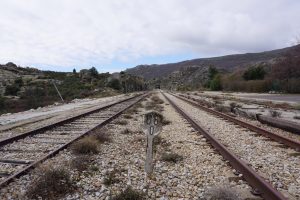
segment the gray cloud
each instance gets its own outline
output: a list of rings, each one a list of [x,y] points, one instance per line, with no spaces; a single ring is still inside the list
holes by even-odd
[[[94,64],[105,65],[114,61],[125,62],[150,56],[165,56],[184,53],[191,53],[203,57],[234,53],[253,52],[289,46],[300,32],[300,1],[294,0],[245,0],[241,1],[235,0],[166,0],[162,1],[156,0],[149,1],[144,0],[70,0],[1,0],[0,5],[0,63],[11,61],[24,65],[31,63],[39,63],[43,65],[79,66],[86,67]]]

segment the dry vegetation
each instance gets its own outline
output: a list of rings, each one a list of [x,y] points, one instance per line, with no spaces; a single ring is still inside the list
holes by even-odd
[[[173,152],[169,153],[166,152],[161,155],[161,159],[162,161],[176,163],[184,159],[183,158],[181,155],[180,155],[176,153],[171,153]]]
[[[39,167],[35,172],[35,174],[33,174],[37,177],[33,180],[26,193],[26,196],[30,198],[31,199],[56,199],[66,194],[75,188],[74,187],[69,171],[65,168],[61,167],[56,167],[55,168],[53,164],[47,164],[49,165],[44,165]]]
[[[99,150],[98,149],[99,143],[95,137],[93,136],[87,136],[82,139],[81,139],[73,144],[72,144],[71,148],[73,152],[73,153],[78,154],[89,154],[98,153]]]
[[[114,200],[146,200],[146,194],[142,192],[138,191],[135,190],[130,187],[127,187],[124,191],[120,193],[116,196],[113,198],[111,199]]]

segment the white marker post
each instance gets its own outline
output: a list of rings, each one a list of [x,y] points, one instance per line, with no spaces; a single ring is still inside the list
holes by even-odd
[[[144,120],[143,130],[146,135],[147,139],[146,153],[145,172],[149,175],[152,173],[153,169],[153,162],[152,164],[153,156],[153,141],[155,137],[156,136],[161,132],[162,126],[162,117],[159,113],[155,112],[151,112],[146,114],[145,113]]]

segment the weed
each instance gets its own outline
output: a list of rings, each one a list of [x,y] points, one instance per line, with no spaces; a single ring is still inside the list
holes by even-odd
[[[233,191],[231,189],[227,188],[211,188],[213,189],[209,189],[206,193],[205,191],[204,197],[205,195],[204,200],[240,200],[239,196]]]
[[[128,121],[124,120],[119,120],[115,122],[116,124],[121,125],[127,125],[128,123]]]
[[[278,111],[274,110],[270,110],[269,112],[272,118],[273,117],[276,118],[274,117],[279,118],[280,117],[282,113]]]
[[[126,128],[127,129],[124,129],[119,133],[124,134],[127,135],[125,134],[130,134],[132,131],[130,129]]]
[[[184,159],[183,158],[181,155],[180,155],[176,153],[163,153],[161,156],[161,160],[163,161],[176,163]]]
[[[104,184],[107,186],[112,185],[112,184],[120,182],[121,181],[117,178],[116,177],[117,170],[113,170],[113,171],[107,173],[105,178],[104,179]]]
[[[123,191],[111,199],[114,200],[145,200],[146,198],[146,194],[142,192],[138,191],[137,191],[133,189],[130,186],[128,187]]]
[[[70,174],[67,169],[66,169],[62,167],[53,167],[55,166],[48,164],[50,165],[44,165],[39,167],[36,171],[36,178],[31,183],[27,191],[26,192],[26,196],[32,199],[56,199],[59,197],[61,197],[72,190],[74,187],[71,178]]]
[[[92,171],[99,171],[99,167],[95,165],[92,165],[92,167],[91,165],[89,169]]]
[[[71,167],[74,168],[80,172],[84,171],[88,169],[88,166],[90,162],[90,157],[89,157],[85,155],[79,155],[72,159],[71,163]]]
[[[132,119],[133,118],[132,115],[126,114],[125,114],[122,116],[126,119]]]
[[[98,142],[95,138],[94,136],[87,136],[74,143],[71,147],[73,153],[78,154],[84,154],[97,153],[98,151],[98,147],[99,143]]]
[[[300,104],[297,104],[293,106],[295,108],[293,109],[300,110]]]
[[[171,124],[171,121],[167,120],[164,118],[162,119],[162,123],[163,127],[165,125],[167,125]]]

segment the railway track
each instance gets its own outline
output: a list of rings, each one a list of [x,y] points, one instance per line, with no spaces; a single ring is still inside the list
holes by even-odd
[[[287,146],[293,148],[297,151],[300,151],[300,142],[297,141],[271,132],[262,128],[253,125],[243,121],[237,119],[228,115],[209,108],[200,104],[194,100],[191,100],[184,97],[172,94],[174,96],[181,99],[182,100],[205,111],[212,114],[234,123],[240,126],[248,129],[264,136],[278,142]]]
[[[0,188],[3,187],[15,179],[25,174],[40,163],[56,154],[60,151],[66,148],[75,141],[94,130],[95,129],[103,126],[118,116],[127,109],[147,96],[147,94],[142,94],[134,97],[131,97],[94,110],[89,111],[85,113],[65,119],[55,123],[18,135],[0,141]]]
[[[286,196],[291,199],[299,199],[299,194],[290,194],[290,189],[296,189],[296,193],[300,183],[300,164],[297,154],[293,155],[289,155],[287,152],[295,151],[272,141],[264,140],[262,139],[265,137],[257,136],[259,134],[252,132],[255,130],[245,130],[245,127],[237,126],[228,120],[220,119],[220,114],[218,117],[212,116],[212,113],[207,111],[200,111],[198,106],[177,97],[169,94],[163,94],[174,108],[200,133],[208,139],[211,144],[234,167],[253,188],[255,192],[259,194],[266,199],[286,199]],[[284,191],[285,196],[277,190]],[[219,126],[218,130],[214,129]]]

